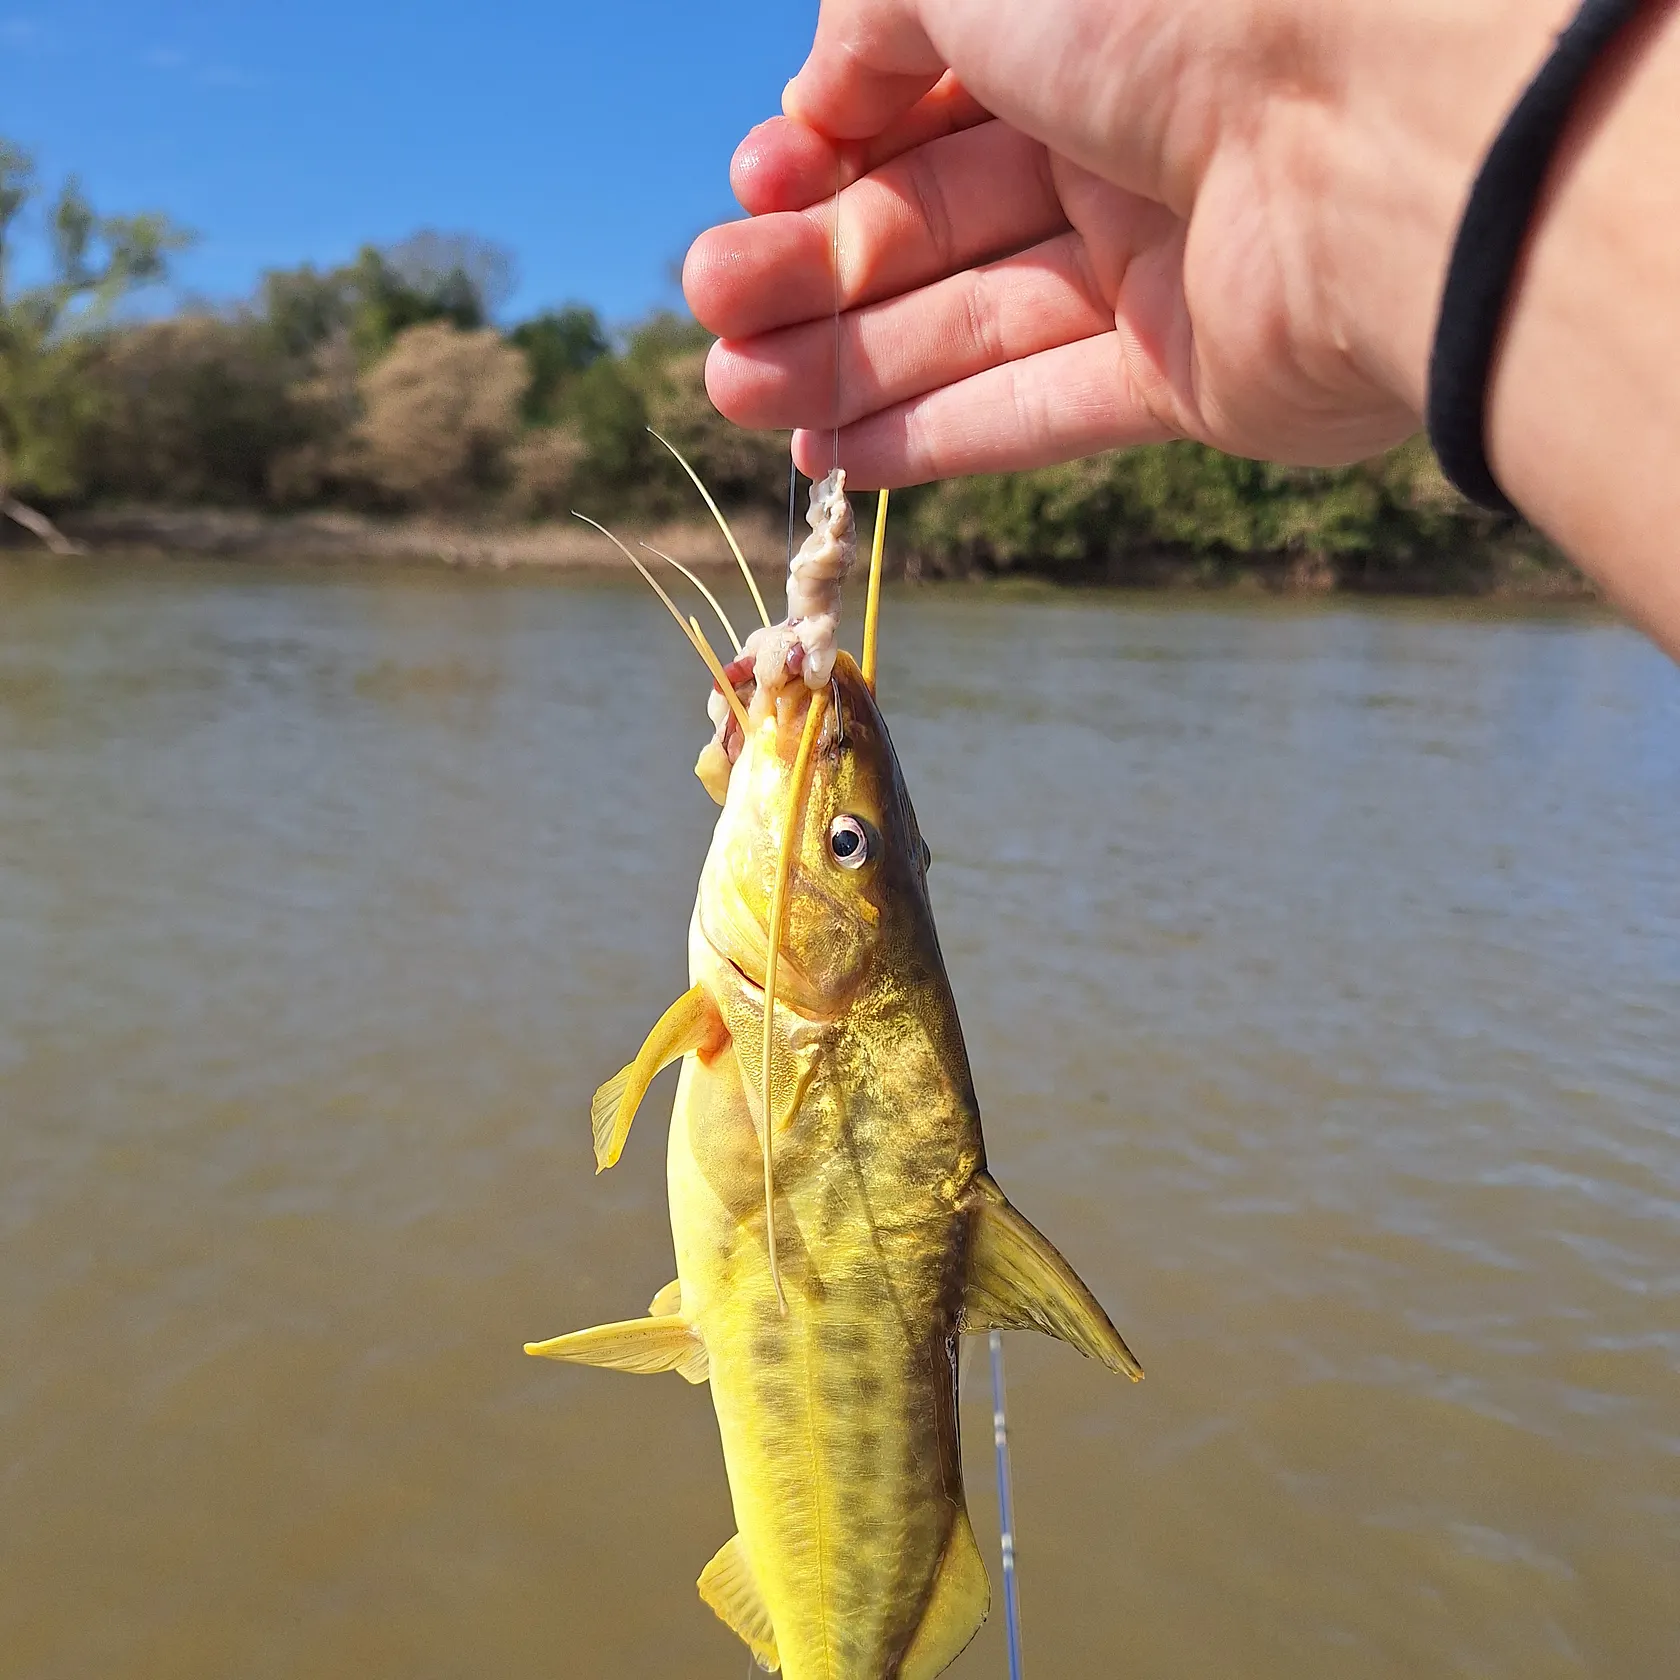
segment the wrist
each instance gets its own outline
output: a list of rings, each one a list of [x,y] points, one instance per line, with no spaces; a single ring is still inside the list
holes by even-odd
[[[1428,363],[1446,269],[1470,187],[1490,144],[1578,0],[1501,0],[1467,9],[1460,0],[1427,0],[1409,8],[1363,5],[1339,10],[1334,32],[1333,117],[1311,224],[1312,256],[1332,341],[1357,372],[1421,419],[1426,399]]]

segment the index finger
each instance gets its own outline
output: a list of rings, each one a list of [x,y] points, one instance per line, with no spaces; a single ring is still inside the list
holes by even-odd
[[[836,142],[806,124],[783,116],[758,124],[740,144],[731,162],[730,183],[741,206],[752,215],[804,209],[862,178],[882,164],[918,146],[987,121],[993,115],[948,71],[916,102],[881,131],[862,141]]]

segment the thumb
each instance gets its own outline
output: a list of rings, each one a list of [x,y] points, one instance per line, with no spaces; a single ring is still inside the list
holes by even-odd
[[[918,0],[823,0],[813,47],[803,67],[783,91],[783,114],[835,140],[869,139],[907,111],[937,83],[947,66],[923,27]]]

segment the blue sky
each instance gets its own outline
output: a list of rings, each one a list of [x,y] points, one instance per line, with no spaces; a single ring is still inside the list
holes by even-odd
[[[816,0],[562,1],[487,6],[300,0],[273,6],[199,0],[0,0],[0,133],[34,152],[48,184],[75,172],[101,210],[164,209],[201,235],[177,269],[185,290],[217,300],[246,295],[264,267],[343,261],[363,242],[390,243],[423,226],[485,234],[514,250],[522,279],[509,316],[577,298],[617,321],[681,299],[668,269],[701,226],[738,212],[727,187],[727,159],[742,132],[772,112],[810,42]]]

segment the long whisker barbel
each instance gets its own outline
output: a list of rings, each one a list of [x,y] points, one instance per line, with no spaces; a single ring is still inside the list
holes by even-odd
[[[727,681],[723,667],[701,630],[697,620],[691,616],[686,619],[643,562],[612,532],[589,516],[573,510],[574,516],[606,536],[624,555],[653,590],[701,659],[734,715],[745,736],[752,728],[748,716],[732,685]]]
[[[675,459],[695,485],[723,535],[735,559],[758,611],[762,624],[767,628],[771,621],[760,590],[738,541],[717,503],[693,467],[671,441],[650,426],[647,430]]]
[[[715,595],[699,577],[685,565],[644,540],[640,545],[671,566],[687,579],[705,598],[728,636],[737,657],[742,651],[742,640]]]

